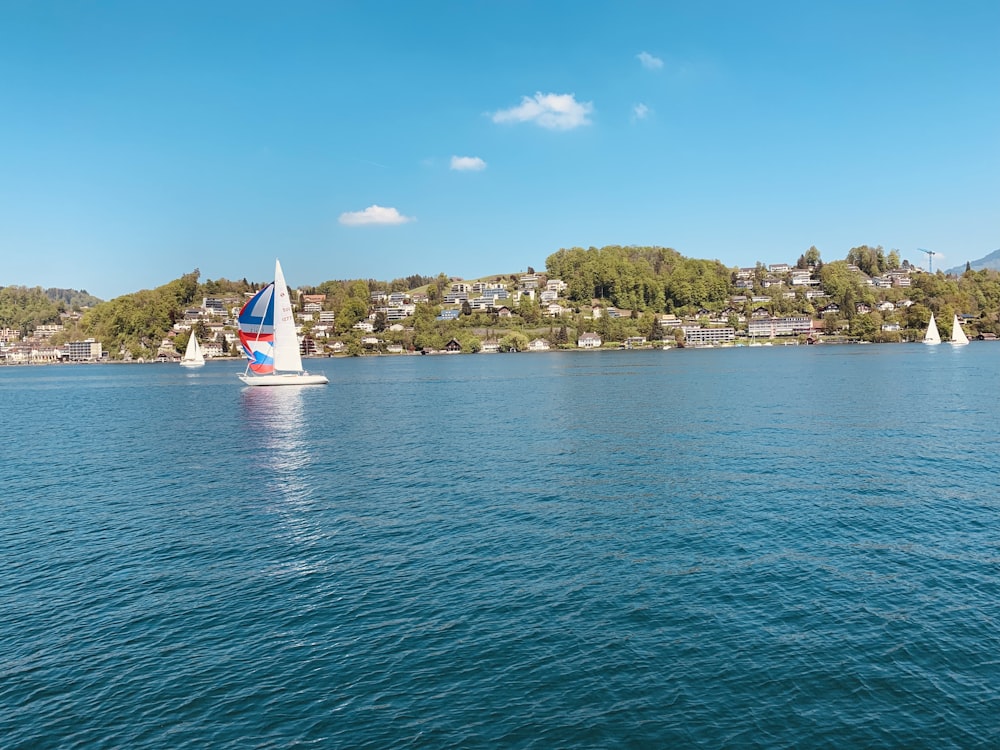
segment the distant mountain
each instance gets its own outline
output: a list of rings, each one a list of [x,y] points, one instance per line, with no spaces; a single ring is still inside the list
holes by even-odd
[[[1000,248],[981,258],[970,262],[971,269],[976,271],[986,269],[1000,270]],[[945,271],[946,274],[960,275],[966,271],[966,264],[963,262],[960,266],[956,266]]]
[[[91,307],[103,301],[84,290],[67,289],[53,288],[44,289],[46,297],[56,302],[61,301],[70,309],[76,307]]]

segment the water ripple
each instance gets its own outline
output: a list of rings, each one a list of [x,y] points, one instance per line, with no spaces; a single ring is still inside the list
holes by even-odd
[[[158,367],[0,369],[0,406],[34,415],[4,452],[8,480],[0,529],[0,562],[5,570],[0,623],[0,734],[8,748],[483,747],[992,747],[1000,744],[1000,601],[999,482],[983,457],[999,447],[989,390],[1000,367],[1000,348],[969,346],[957,358],[927,357],[923,347],[849,347],[532,356],[342,360],[329,363],[330,389],[242,389],[227,365],[212,363],[193,377]]]

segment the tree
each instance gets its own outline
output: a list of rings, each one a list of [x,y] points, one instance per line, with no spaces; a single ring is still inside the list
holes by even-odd
[[[535,325],[540,321],[542,316],[539,304],[527,296],[522,296],[517,308],[517,312],[524,321],[530,325]]]
[[[849,331],[851,336],[868,341],[873,341],[879,331],[879,319],[870,314],[856,315],[851,321]]]
[[[526,335],[517,331],[513,331],[501,338],[498,343],[501,350],[507,352],[519,352],[527,350],[529,341]]]
[[[664,337],[664,333],[661,321],[659,315],[655,314],[652,317],[652,322],[648,336],[649,341],[662,341]]]
[[[870,276],[876,276],[882,274],[888,267],[887,261],[883,250],[881,246],[874,247],[864,245],[850,249],[847,258],[847,262],[857,266],[861,271]]]
[[[849,269],[846,261],[835,261],[826,264],[822,267],[819,274],[822,287],[834,302],[839,305],[843,314],[849,318],[853,317],[856,303],[870,300],[870,293],[859,275]]]

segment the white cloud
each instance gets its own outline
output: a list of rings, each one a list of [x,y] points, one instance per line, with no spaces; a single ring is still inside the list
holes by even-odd
[[[492,116],[493,122],[500,123],[515,122],[534,122],[545,128],[555,130],[568,130],[591,123],[588,117],[593,111],[593,102],[576,102],[574,94],[543,94],[539,92],[533,97],[523,97],[520,105],[512,108],[495,112]]]
[[[658,70],[663,68],[664,64],[663,60],[648,53],[649,52],[642,51],[636,56],[644,68],[651,70]]]
[[[643,103],[639,103],[633,107],[632,117],[633,121],[646,119],[650,113],[649,107]]]
[[[341,224],[350,226],[373,225],[395,225],[409,222],[415,219],[401,215],[396,208],[373,205],[361,211],[349,212],[342,213],[338,219]]]
[[[458,171],[480,171],[486,168],[487,164],[484,160],[478,157],[467,157],[451,156],[450,169]]]

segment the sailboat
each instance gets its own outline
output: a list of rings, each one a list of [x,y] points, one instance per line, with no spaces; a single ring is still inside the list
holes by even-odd
[[[188,368],[195,368],[204,366],[205,362],[205,358],[201,349],[195,333],[192,331],[189,338],[184,356],[180,359],[180,366]]]
[[[329,383],[327,376],[320,374],[310,374],[303,370],[290,299],[280,263],[276,260],[274,281],[255,294],[242,308],[238,317],[240,342],[249,361],[245,372],[239,376],[244,383],[250,386],[311,385]]]
[[[941,343],[941,339],[937,328],[933,312],[932,312],[928,326],[923,339],[923,344],[936,345]]]
[[[961,346],[966,345],[970,342],[968,338],[961,326],[957,314],[955,314],[953,318],[953,322],[951,338],[949,343],[955,346]]]

